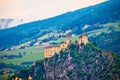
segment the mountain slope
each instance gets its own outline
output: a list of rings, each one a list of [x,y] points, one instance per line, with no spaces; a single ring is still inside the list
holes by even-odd
[[[62,31],[70,29],[76,29],[74,33],[79,32],[79,34],[83,32],[84,31],[80,28],[83,26],[87,24],[104,23],[110,22],[111,21],[113,22],[117,20],[120,20],[120,10],[119,12],[120,6],[120,1],[118,0],[111,0],[94,6],[89,7],[74,11],[75,12],[69,12],[58,16],[43,20],[39,21],[36,21],[29,23],[21,25],[18,26],[13,28],[2,30],[0,30],[1,35],[0,36],[0,48],[4,48],[9,47],[16,45],[18,45],[27,41],[29,41],[37,38],[50,32],[52,31],[48,28],[51,28]],[[76,26],[78,27],[75,27]]]
[[[68,50],[62,51],[61,50],[60,54],[57,54],[50,58],[43,61],[37,61],[35,64],[35,65],[28,69],[20,71],[16,75],[12,76],[12,78],[19,77],[24,78],[22,79],[27,80],[27,78],[30,74],[34,80],[115,80],[120,79],[120,57],[118,57],[109,51],[103,51],[93,44],[90,43],[86,45],[78,45],[72,44],[70,45]]]
[[[99,44],[97,45],[102,49],[106,50],[110,50],[114,52],[119,56],[120,56],[120,32],[113,31],[109,33],[105,33],[103,32],[99,35],[95,36],[91,36],[90,39],[92,41],[97,43],[95,44]]]

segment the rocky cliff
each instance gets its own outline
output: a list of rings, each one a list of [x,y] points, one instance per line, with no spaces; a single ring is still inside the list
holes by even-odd
[[[120,58],[115,55],[112,52],[108,51],[104,51],[98,48],[96,45],[90,43],[86,45],[82,44],[83,45],[71,44],[68,49],[60,52],[60,54],[56,54],[52,57],[43,61],[37,61],[32,67],[25,71],[22,71],[13,76],[17,76],[21,77],[25,79],[28,79],[26,78],[29,74],[30,75],[33,77],[33,80],[115,80],[120,79]]]
[[[72,45],[74,44],[70,45],[69,49],[62,52],[58,55],[56,55],[50,59],[45,60],[45,66],[46,76],[47,80],[102,80],[108,80],[120,78],[120,74],[116,72],[116,67],[117,69],[115,62],[116,62],[113,57],[112,53],[108,51],[103,51],[98,48],[92,44],[82,45],[84,46],[78,45]]]

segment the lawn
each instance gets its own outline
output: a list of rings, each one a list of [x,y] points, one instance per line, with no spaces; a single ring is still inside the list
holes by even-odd
[[[107,28],[111,27],[114,27],[115,32],[116,31],[120,31],[120,21],[117,21],[113,23],[110,22],[110,23],[103,24],[103,27],[109,27]]]
[[[42,40],[49,37],[47,33],[46,35],[43,35],[42,37],[38,38]]]
[[[102,32],[109,33],[113,30],[116,31],[120,31],[120,21],[117,21],[113,23],[109,22],[111,23],[102,24],[103,28],[101,29],[99,29],[91,31],[88,32],[88,36],[93,36],[94,34],[97,35],[101,34]]]
[[[65,42],[66,40],[66,38],[58,38],[58,39],[54,41],[57,43]]]
[[[55,40],[56,43],[66,42],[66,38],[57,38],[59,39]],[[75,36],[71,38],[73,43],[75,41],[78,39],[78,36]]]
[[[13,63],[15,65],[20,65],[20,63],[30,61],[34,61],[38,60],[43,59],[43,48],[41,47],[36,46],[38,47],[30,47],[26,49],[13,50],[4,52],[5,51],[0,51],[0,56],[7,55],[16,54],[17,56],[17,54],[25,52],[26,54],[22,56],[24,57],[21,58],[7,59],[4,59],[0,60],[0,62],[9,63]]]

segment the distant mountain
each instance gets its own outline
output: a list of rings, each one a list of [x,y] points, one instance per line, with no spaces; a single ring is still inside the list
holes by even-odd
[[[28,76],[30,76],[34,79],[32,80],[119,80],[120,78],[120,57],[116,56],[115,54],[110,52],[111,51],[104,51],[98,48],[98,47],[91,43],[90,43],[86,45],[79,45],[71,44],[68,49],[60,52],[60,54],[55,54],[53,57],[45,59],[44,60],[35,62],[36,63],[32,66],[24,70],[22,70],[10,78],[13,78],[18,77],[23,79],[26,80],[27,80]]]
[[[118,20],[120,20],[120,0],[111,0],[94,6],[89,6],[91,7],[84,8],[71,12],[70,12],[57,16],[43,20],[35,21],[33,22],[20,25],[19,25],[16,27],[11,28],[2,30],[0,30],[0,49],[7,48],[13,46],[18,45],[25,42],[35,39],[51,32],[52,32],[51,28],[60,32],[71,29],[75,34],[80,34],[84,32],[84,30],[82,30],[82,27],[86,25],[102,24],[110,22],[114,22]],[[94,28],[94,27],[95,26],[91,27]],[[90,29],[93,30],[95,29]],[[87,30],[86,32],[88,32]]]
[[[14,27],[18,25],[23,23],[23,20],[21,19],[11,19],[3,18],[5,19],[0,19],[0,29],[4,29]]]

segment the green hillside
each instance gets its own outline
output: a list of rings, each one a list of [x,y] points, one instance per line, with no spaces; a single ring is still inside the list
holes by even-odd
[[[83,28],[82,27],[87,24],[90,25],[96,24],[97,23],[102,24],[110,22],[114,22],[115,21],[120,20],[120,2],[119,0],[111,0],[97,5],[88,7],[86,8],[81,9],[71,12],[70,12],[54,17],[43,20],[35,21],[33,22],[20,25],[19,26],[8,29],[0,30],[1,35],[0,36],[0,49],[2,49],[17,45],[40,37],[51,32],[53,31],[51,30],[57,30],[59,32],[64,31],[70,29],[72,29],[76,34],[80,34],[85,31],[81,29]],[[98,27],[93,26],[92,29],[86,30],[86,32],[97,29]]]
[[[91,6],[62,14],[57,16],[46,19],[23,24],[15,27],[4,29],[0,29],[0,80],[4,77],[2,72],[10,74],[8,77],[12,78],[19,77],[24,78],[22,79],[27,80],[27,77],[30,76],[35,80],[119,80],[120,78],[120,0],[108,0],[108,1],[92,6]],[[43,59],[44,52],[44,47],[47,45],[56,45],[60,44],[66,40],[66,35],[70,34],[73,42],[77,40],[80,35],[85,32],[86,32],[91,43],[86,44],[88,45],[82,45],[84,44],[79,45],[71,44],[67,50],[63,51],[61,51],[58,55],[56,54],[52,57],[48,59]],[[35,62],[35,64],[31,66],[32,63]],[[71,31],[68,33],[66,32]]]
[[[21,71],[10,77],[13,78],[18,77],[22,78],[26,80],[28,76],[30,76],[35,80],[56,80],[54,79],[61,80],[66,80],[64,79],[73,80],[119,80],[120,78],[120,58],[113,53],[109,51],[104,51],[99,48],[95,45],[91,43],[90,43],[86,45],[79,45],[71,44],[67,50],[63,51],[60,52],[60,54],[56,54],[52,57],[48,59],[40,60],[42,61],[37,61],[34,66],[31,67]]]

